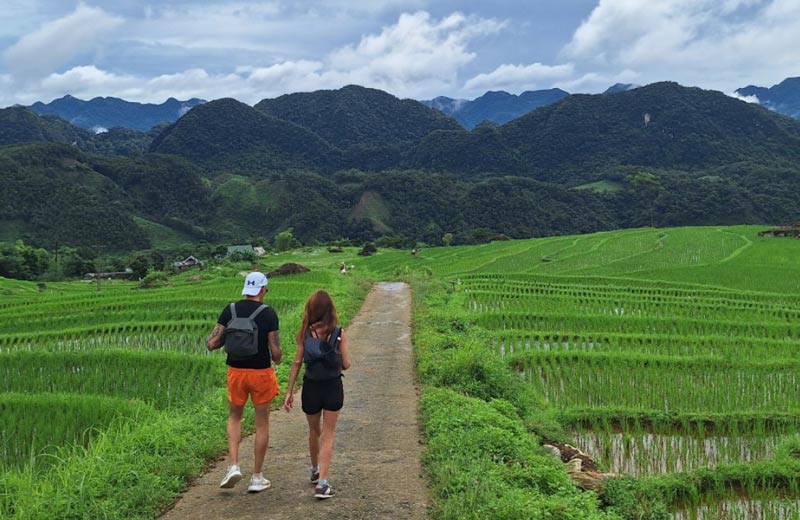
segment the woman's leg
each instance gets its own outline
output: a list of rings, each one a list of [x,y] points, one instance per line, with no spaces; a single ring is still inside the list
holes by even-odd
[[[322,412],[312,415],[306,414],[309,427],[309,453],[312,467],[316,467],[319,463],[320,441]]]
[[[340,412],[323,410],[322,414],[322,428],[319,440],[319,456],[320,480],[327,480],[333,451],[336,426],[338,418]]]

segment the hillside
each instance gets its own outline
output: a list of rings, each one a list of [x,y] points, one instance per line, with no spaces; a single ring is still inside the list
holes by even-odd
[[[327,170],[335,168],[341,164],[341,153],[317,135],[294,123],[273,117],[233,99],[220,99],[196,107],[175,123],[167,127],[153,142],[150,148],[151,152],[179,155],[211,169],[227,169],[234,168],[259,171],[282,170],[289,168],[308,168]]]
[[[194,98],[185,101],[181,101],[171,98],[161,104],[144,104],[111,97],[99,97],[86,101],[68,95],[48,103],[36,102],[28,108],[40,115],[55,115],[79,127],[92,130],[99,129],[109,129],[115,127],[123,127],[144,132],[161,123],[175,121],[193,107],[206,101]]]
[[[74,144],[84,147],[86,142],[90,140],[92,134],[82,129],[78,128],[59,118],[50,116],[42,117],[23,107],[11,107],[4,109],[0,109],[0,146],[31,142],[55,142],[69,144]]]
[[[353,146],[403,148],[417,143],[432,131],[458,129],[456,122],[414,100],[401,100],[383,91],[352,85],[336,90],[324,90],[307,93],[288,94],[274,99],[265,99],[255,105],[256,109],[277,118],[292,122],[315,133],[333,145],[343,149]]]
[[[506,123],[540,107],[550,105],[570,95],[561,89],[554,88],[548,90],[526,91],[517,96],[503,91],[490,91],[473,100],[465,100],[443,97],[422,101],[426,105],[441,111],[457,120],[464,127],[471,130],[484,121],[488,121],[500,124]]]
[[[800,119],[800,77],[786,79],[780,83],[769,88],[754,86],[750,85],[736,90],[737,93],[743,96],[756,96],[760,104],[765,107],[785,115],[798,119]]]
[[[59,117],[49,115],[41,116],[24,107],[12,107],[0,110],[0,146],[37,142],[69,144],[83,151],[115,156],[126,156],[143,153],[149,148],[151,142],[162,128],[156,127],[147,133],[120,127],[116,127],[106,132],[96,134],[73,125]]]
[[[158,243],[163,237],[238,241],[271,236],[289,228],[304,244],[345,238],[357,242],[379,239],[395,245],[440,244],[448,232],[455,244],[482,243],[499,234],[519,238],[632,227],[791,222],[800,219],[800,122],[717,93],[663,83],[612,94],[571,96],[501,126],[486,122],[469,132],[447,118],[446,128],[413,135],[418,144],[391,145],[390,133],[342,149],[296,123],[281,119],[229,98],[197,106],[177,122],[146,134],[119,128],[97,136],[52,116],[41,117],[22,107],[0,110],[0,157],[6,164],[0,182],[8,207],[0,222],[0,235],[6,240],[22,239],[50,247],[57,235],[61,243],[78,244],[93,240],[120,249]],[[383,99],[388,112],[406,105],[391,96],[350,88],[345,93],[366,92],[370,100]],[[48,217],[73,205],[87,210],[75,211],[49,230]],[[347,143],[361,134],[344,131],[338,142]],[[365,116],[363,112],[340,120],[348,125]],[[104,226],[94,240],[91,226]]]
[[[414,152],[417,165],[453,171],[508,172],[510,167],[520,174],[565,184],[597,180],[599,173],[612,171],[625,165],[690,171],[707,169],[744,161],[760,162],[765,165],[800,165],[800,123],[717,92],[683,87],[674,83],[657,83],[648,86],[608,95],[573,95],[553,105],[539,109],[498,128],[497,135],[486,134],[484,138],[451,134],[428,140]],[[506,161],[459,159],[465,157],[480,159],[473,151],[477,147],[493,148],[486,140],[502,143],[508,151]]]
[[[123,190],[108,178],[94,170],[79,151],[69,145],[35,144],[34,145],[0,148],[0,169],[3,173],[0,194],[0,235],[3,241],[14,241],[20,239],[52,249],[60,245],[83,246],[108,250],[128,250],[149,246],[147,237],[132,220],[133,206]]]

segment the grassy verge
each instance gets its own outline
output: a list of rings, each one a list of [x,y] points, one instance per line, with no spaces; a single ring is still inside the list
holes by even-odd
[[[433,516],[438,519],[478,519],[491,518],[514,519],[660,519],[666,517],[665,505],[630,481],[620,481],[611,486],[602,499],[593,493],[580,491],[569,478],[562,464],[541,448],[541,438],[564,439],[564,432],[552,417],[542,396],[509,368],[506,362],[487,345],[462,309],[461,295],[428,278],[414,280],[414,340],[418,373],[423,389],[421,407],[426,446],[423,462],[429,477],[433,500]]]
[[[151,413],[145,416],[120,418],[95,437],[88,448],[62,448],[59,454],[63,463],[54,465],[46,474],[32,470],[0,473],[0,511],[6,516],[21,520],[51,518],[67,519],[106,518],[144,519],[153,517],[173,500],[176,494],[185,488],[189,477],[199,474],[209,458],[219,453],[225,446],[225,416],[221,411],[225,398],[225,391],[216,391],[208,402],[180,411],[163,412],[155,417]]]

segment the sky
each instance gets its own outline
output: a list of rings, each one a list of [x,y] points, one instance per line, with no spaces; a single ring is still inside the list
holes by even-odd
[[[800,76],[800,0],[312,0],[222,1],[182,0],[4,0],[0,13],[0,106],[47,101],[69,94],[84,100],[108,95],[138,102],[160,103],[171,97],[213,99],[231,97],[250,104],[287,93],[339,88],[350,83],[380,89],[402,98],[429,99],[440,96],[471,100],[492,89],[514,93],[558,87],[572,93],[598,93],[617,82],[643,85],[666,80],[732,94],[746,85],[773,86],[788,77]]]

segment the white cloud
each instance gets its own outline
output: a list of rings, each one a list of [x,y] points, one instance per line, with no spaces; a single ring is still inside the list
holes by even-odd
[[[0,101],[28,104],[38,100],[48,100],[68,93],[81,98],[111,95],[142,102],[162,102],[166,97],[216,99],[222,97],[232,97],[248,103],[290,92],[342,87],[348,83],[382,89],[401,97],[430,97],[459,88],[458,72],[476,56],[469,48],[476,39],[495,34],[503,29],[505,22],[456,13],[438,19],[425,12],[401,14],[394,23],[383,27],[375,33],[362,36],[357,43],[342,45],[330,51],[320,59],[287,59],[265,66],[230,63],[228,71],[212,71],[207,68],[192,67],[178,72],[151,77],[108,70],[93,64],[76,66],[64,71],[53,71],[54,62],[37,69],[43,78],[28,83],[23,91],[7,93]],[[230,24],[244,16],[262,20],[279,8],[275,3],[260,5],[241,3],[208,8],[217,14],[218,31],[191,42],[178,31],[158,41],[157,45],[213,45],[216,37],[224,38]],[[24,37],[11,55],[22,58],[22,49],[34,48],[28,42],[49,42],[78,19],[99,17],[98,36],[101,28],[115,26],[119,21],[83,4],[72,15],[47,25],[35,34]],[[185,9],[152,8],[147,15],[161,24],[168,20],[180,25],[203,19],[207,25],[212,23],[193,6]],[[245,38],[228,44],[244,47],[258,42]],[[87,38],[65,55],[73,55],[77,47],[85,48],[93,38]],[[255,32],[253,28],[238,28],[239,35]],[[143,28],[137,27],[140,40]]]
[[[800,63],[796,50],[800,44],[800,0],[660,0],[656,2],[644,2],[637,0],[601,0],[590,15],[575,32],[571,41],[563,50],[563,56],[585,66],[608,72],[624,68],[635,70],[649,80],[671,79],[687,84],[728,91],[749,83],[762,84],[779,81],[788,76],[797,75]]]
[[[574,67],[572,63],[552,66],[535,63],[527,65],[515,65],[505,64],[500,66],[491,72],[479,74],[465,82],[464,90],[473,92],[489,90],[504,89],[514,92],[519,92],[525,90],[530,90],[545,82],[549,85],[554,81],[563,80],[574,75]]]
[[[504,23],[493,19],[486,19],[455,13],[440,20],[433,20],[427,12],[419,12],[412,14],[402,14],[395,25],[384,27],[380,34],[364,36],[358,44],[346,46],[331,53],[327,61],[331,76],[339,77],[343,81],[384,89],[400,96],[436,95],[443,88],[453,88],[457,83],[459,69],[474,59],[475,54],[468,50],[468,44],[475,38],[496,33],[503,28]]]
[[[756,104],[760,104],[760,100],[756,95],[744,96],[734,91],[730,93],[725,93],[729,96],[740,100],[749,103]]]
[[[46,23],[36,30],[25,35],[5,51],[4,58],[16,79],[40,78],[67,63],[79,53],[92,49],[99,43],[100,39],[123,23],[123,19],[108,14],[103,10],[80,3],[74,12],[59,19]]]

